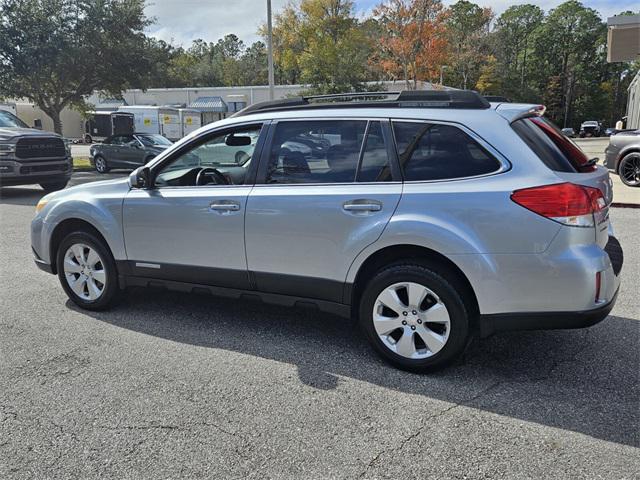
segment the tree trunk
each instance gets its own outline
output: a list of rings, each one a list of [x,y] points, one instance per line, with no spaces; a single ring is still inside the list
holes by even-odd
[[[42,109],[46,115],[50,117],[53,122],[54,128],[54,132],[62,136],[62,124],[60,116],[62,109],[54,106],[48,108],[38,105]]]

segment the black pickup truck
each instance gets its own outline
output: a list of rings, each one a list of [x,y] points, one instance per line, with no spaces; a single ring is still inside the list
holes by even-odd
[[[39,184],[46,192],[63,189],[67,185],[72,173],[72,159],[70,151],[62,137],[54,133],[46,132],[30,128],[23,122],[11,113],[4,111],[0,111],[0,187],[30,184]]]

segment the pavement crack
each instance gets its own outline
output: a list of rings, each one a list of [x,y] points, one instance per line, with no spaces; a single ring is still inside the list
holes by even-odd
[[[472,403],[481,398],[491,391],[503,384],[503,381],[497,381],[487,387],[471,397],[463,403],[456,403],[432,415],[423,418],[420,427],[414,432],[401,440],[398,446],[394,448],[384,449],[377,453],[369,462],[357,478],[361,479],[366,477],[368,470],[374,466],[380,459],[384,455],[388,453],[397,453],[403,450],[407,444],[422,434],[422,433],[427,426],[429,421],[446,415],[453,410],[461,406],[468,406]]]

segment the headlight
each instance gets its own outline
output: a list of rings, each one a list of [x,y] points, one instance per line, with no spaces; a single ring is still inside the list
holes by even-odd
[[[47,204],[48,203],[48,199],[43,198],[37,203],[36,208],[36,213],[40,212]]]
[[[63,139],[67,155],[71,155],[71,140],[65,139]]]
[[[8,155],[15,152],[15,144],[4,144],[0,143],[0,156]]]

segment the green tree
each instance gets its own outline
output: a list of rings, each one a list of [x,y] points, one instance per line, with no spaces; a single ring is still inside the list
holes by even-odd
[[[457,86],[465,89],[476,84],[482,62],[489,50],[487,42],[490,23],[494,15],[490,8],[483,8],[467,0],[460,0],[449,8],[446,24],[448,29],[449,43],[451,48],[450,63],[447,78]]]
[[[503,93],[513,99],[523,101],[529,100],[532,95],[531,88],[531,63],[530,58],[532,54],[533,36],[544,20],[544,13],[538,6],[527,4],[510,6],[496,21],[493,37],[493,50],[497,63],[496,67],[506,89]]]
[[[274,56],[280,78],[292,83],[303,82],[311,85],[310,91],[314,93],[332,93],[365,89],[362,82],[368,77],[367,62],[370,51],[370,45],[364,30],[355,16],[353,2],[349,0],[302,0],[299,5],[290,4],[274,18]]]
[[[96,91],[119,96],[122,90],[131,87],[145,87],[149,81],[149,73],[153,71],[148,41],[143,32],[150,21],[144,16],[144,0],[5,0],[0,3],[0,96],[30,99],[53,120],[55,132],[61,133],[60,113],[67,106],[83,109],[85,97]]]
[[[562,111],[555,114],[554,121],[565,126],[573,124],[575,103],[582,104],[582,110],[585,110],[585,100],[582,96],[592,96],[602,80],[601,73],[606,69],[606,27],[595,10],[585,7],[578,0],[569,0],[550,11],[540,28],[536,30],[535,49],[535,70],[538,74],[538,81],[543,91],[548,82],[549,77],[557,76],[560,84]]]

